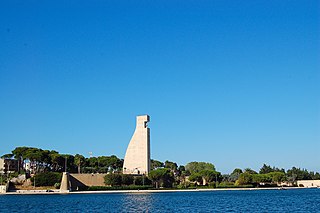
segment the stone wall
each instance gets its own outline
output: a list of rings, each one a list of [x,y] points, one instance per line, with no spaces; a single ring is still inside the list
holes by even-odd
[[[320,180],[298,180],[297,183],[297,185],[303,187],[301,186],[306,187],[310,187],[308,188],[313,187],[320,187]]]
[[[89,186],[105,186],[104,181],[104,176],[107,174],[69,174],[70,181],[71,185],[71,190],[75,191],[76,190],[81,190]]]

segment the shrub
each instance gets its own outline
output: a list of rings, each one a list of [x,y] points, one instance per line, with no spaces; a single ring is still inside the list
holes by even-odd
[[[123,174],[121,175],[122,179],[121,181],[122,185],[132,185],[134,181],[133,175],[127,174]]]
[[[139,186],[133,185],[129,185],[131,186],[91,186],[86,189],[89,191],[96,191],[113,190],[144,190],[151,189],[154,187],[151,185]]]
[[[56,189],[59,189],[61,185],[61,183],[55,183],[54,186]]]
[[[216,188],[217,186],[216,187],[216,182],[211,182],[207,185],[211,188]]]
[[[134,185],[151,185],[152,183],[152,182],[148,177],[144,176],[138,176],[134,177]]]
[[[46,173],[41,173],[37,174],[33,177],[31,179],[32,183],[36,186],[53,186],[57,183],[59,183],[61,182],[62,174],[57,172],[44,172]]]
[[[121,174],[111,173],[106,175],[105,174],[104,180],[106,181],[104,181],[106,185],[115,186],[120,186],[122,182],[122,176]]]

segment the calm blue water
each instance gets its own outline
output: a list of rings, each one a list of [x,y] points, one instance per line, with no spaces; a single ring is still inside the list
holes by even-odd
[[[123,193],[113,194],[80,194],[58,195],[4,195],[0,196],[0,211],[5,212],[320,212],[320,189],[301,189],[297,190],[264,190],[242,191],[224,191],[202,192],[147,193],[139,194],[127,194]]]

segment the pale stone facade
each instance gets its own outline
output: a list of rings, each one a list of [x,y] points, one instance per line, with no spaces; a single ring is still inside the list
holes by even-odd
[[[8,182],[4,185],[0,185],[0,194],[4,194],[8,191],[9,187],[9,182]]]
[[[0,173],[5,173],[7,172],[12,173],[18,171],[18,161],[14,159],[6,159],[0,158]]]
[[[137,116],[136,121],[136,128],[131,140],[128,146],[124,160],[123,173],[126,174],[145,174],[147,175],[150,171],[150,130],[147,125],[151,118],[147,115],[143,115],[141,116]]]
[[[316,187],[320,187],[320,180],[298,180],[297,183],[298,186],[301,187],[306,187],[311,188]]]

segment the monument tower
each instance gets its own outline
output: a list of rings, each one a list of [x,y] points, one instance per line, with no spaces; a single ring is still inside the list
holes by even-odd
[[[136,128],[127,149],[124,160],[123,171],[124,174],[145,174],[147,175],[150,171],[150,163],[151,165],[150,156],[150,130],[147,125],[151,118],[147,115],[136,116]]]

